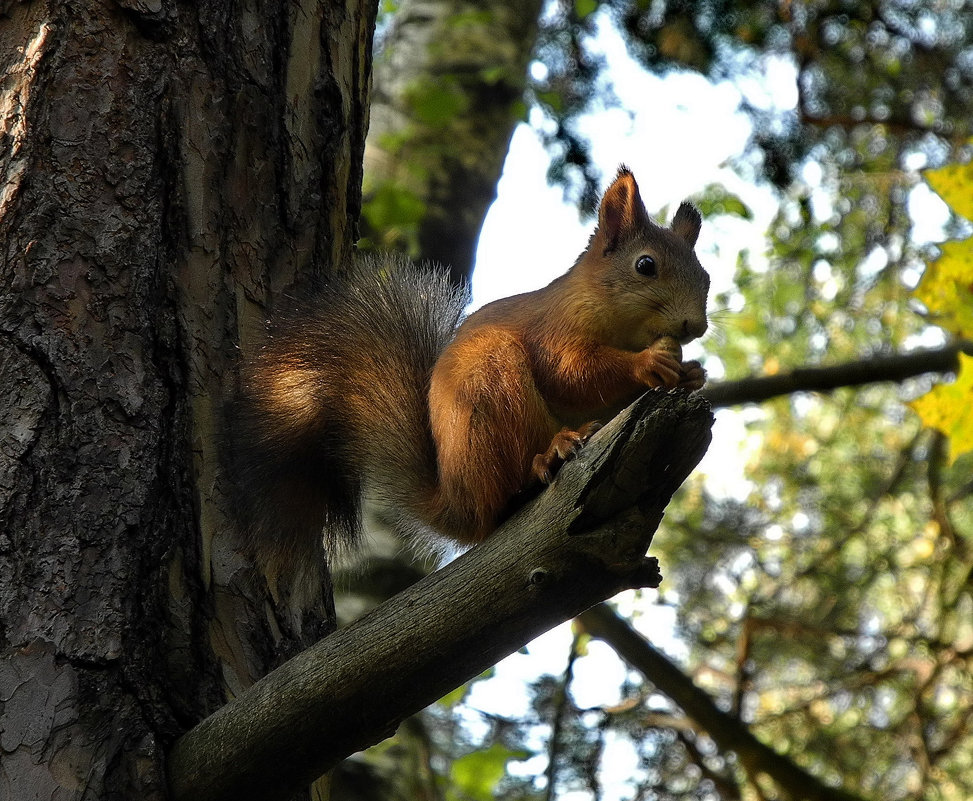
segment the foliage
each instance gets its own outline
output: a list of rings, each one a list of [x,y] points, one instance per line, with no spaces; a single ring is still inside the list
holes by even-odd
[[[970,399],[973,395],[973,357],[960,353],[960,370],[956,381],[952,384],[938,385],[922,397],[912,402],[912,407],[919,415],[925,425],[936,429],[948,436],[951,444],[951,461],[961,454],[968,453],[973,449],[973,426],[969,406]]]
[[[716,497],[706,474],[691,480],[669,511],[652,549],[661,557],[666,578],[654,606],[675,619],[681,666],[722,708],[746,723],[764,744],[832,786],[866,799],[960,801],[973,796],[973,456],[961,453],[963,432],[953,432],[952,462],[945,437],[925,428],[907,404],[931,387],[928,379],[842,390],[829,396],[795,395],[742,410],[746,435],[733,497]],[[543,16],[528,99],[554,161],[550,175],[590,206],[599,177],[577,124],[580,114],[611,101],[610,76],[592,43],[598,25],[613,24],[624,32],[630,51],[649,71],[698,70],[712,80],[733,82],[750,117],[754,136],[733,166],[747,180],[760,184],[777,199],[766,252],[741,252],[734,284],[715,303],[725,309],[719,341],[710,341],[708,366],[731,378],[869,357],[943,339],[943,330],[970,337],[970,239],[939,245],[941,256],[927,268],[936,248],[917,234],[911,206],[923,195],[920,168],[962,163],[973,123],[972,5],[961,0],[924,2],[817,0],[807,3],[596,0],[552,2]],[[612,702],[583,705],[579,700],[577,675],[600,656],[576,637],[567,654],[567,669],[539,677],[530,688],[529,712],[502,719],[471,703],[470,695],[425,713],[437,749],[431,763],[444,782],[475,750],[464,797],[748,799],[783,797],[731,752],[721,751],[666,696],[630,671],[613,684]],[[967,166],[950,167],[926,177],[959,215],[970,216]],[[934,391],[953,398],[933,403],[965,414],[959,417],[968,430],[971,366],[965,358],[959,380]],[[722,187],[709,187],[699,200],[710,213],[752,218],[751,209]],[[779,104],[763,95],[769,74],[793,73],[796,102]],[[628,771],[622,786],[606,787],[610,767],[622,760]],[[942,231],[942,238],[966,231],[954,218]]]
[[[973,524],[968,455],[948,465],[942,435],[919,428],[902,403],[916,389],[876,386],[823,398],[800,395],[765,404],[749,425],[754,448],[746,472],[750,490],[741,507],[709,499],[701,482],[664,548],[677,573],[663,596],[677,612],[684,641],[695,644],[694,672],[709,677],[707,689],[747,720],[758,736],[818,776],[866,798],[968,798],[973,791],[969,772],[973,751],[968,712],[973,683],[973,594],[971,585]],[[863,175],[831,174],[821,163],[818,186],[793,187],[783,199],[767,264],[741,263],[737,280],[745,337],[731,337],[720,358],[743,372],[849,358],[870,350],[900,348],[928,328],[928,321],[910,305],[910,284],[924,248],[910,239],[907,221],[895,210],[896,191],[916,180],[905,172],[880,182]],[[970,427],[969,359],[965,359],[959,382],[942,386],[917,405],[953,415],[957,429]],[[968,314],[965,273],[935,322]],[[939,261],[927,273],[936,281]]]
[[[818,0],[802,3],[665,0],[603,0],[582,3],[554,2],[543,25],[536,56],[547,68],[534,74],[533,99],[544,114],[539,126],[552,154],[551,177],[565,184],[587,206],[593,198],[598,178],[577,127],[578,115],[612,101],[610,76],[592,41],[606,15],[624,34],[631,54],[650,71],[696,70],[716,82],[729,81],[741,90],[743,107],[754,122],[752,150],[745,161],[782,190],[799,178],[803,161],[817,145],[823,145],[844,171],[881,169],[881,154],[888,162],[916,147],[942,162],[950,148],[966,140],[973,129],[973,66],[969,53],[973,8],[968,0],[905,3],[894,0]],[[762,77],[795,71],[796,107],[781,106],[767,93]]]
[[[933,315],[937,323],[957,337],[973,338],[973,238],[967,237],[963,241],[943,243],[940,257],[930,265],[917,291],[917,295]],[[959,374],[955,383],[936,387],[926,395],[913,402],[912,406],[926,425],[937,429],[950,437],[951,459],[973,450],[973,417],[969,409],[969,400],[973,395],[973,358],[961,353]],[[956,213],[973,220],[973,162],[960,165],[950,165],[927,173],[927,179]]]
[[[969,712],[973,655],[970,456],[947,465],[943,437],[921,429],[903,405],[925,382],[898,387],[876,386],[826,397],[794,396],[748,411],[750,452],[743,503],[710,498],[703,476],[688,487],[667,531],[655,540],[667,569],[660,602],[672,607],[691,654],[685,666],[723,705],[739,714],[762,740],[821,778],[866,798],[964,798],[972,796]],[[777,187],[780,206],[766,254],[742,253],[734,288],[716,302],[738,310],[716,351],[727,376],[743,376],[897,350],[927,334],[930,320],[917,312],[911,298],[933,248],[914,237],[909,205],[921,181],[915,167],[942,163],[970,133],[969,17],[954,3],[920,36],[928,4],[742,4],[728,17],[713,11],[729,4],[627,4],[626,30],[655,32],[628,40],[654,68],[695,67],[724,80],[782,58],[797,65],[798,106],[780,111],[753,110],[755,151],[737,166],[754,178],[753,164]],[[678,797],[753,797],[769,790],[715,750],[705,735],[683,732],[674,713],[668,726],[657,711],[638,742],[671,738],[651,763],[668,778],[667,792]],[[971,308],[954,293],[969,285],[969,276],[951,274],[944,283],[954,295],[936,310],[961,317]],[[952,408],[969,424],[969,385],[955,382],[936,391],[953,393]],[[632,695],[645,719],[660,698],[642,691]],[[945,243],[944,262],[956,264],[952,243]]]
[[[691,490],[682,517],[663,546],[675,573],[662,598],[675,609],[684,641],[695,645],[689,666],[715,696],[749,722],[760,738],[816,775],[864,798],[961,799],[971,796],[970,767],[973,751],[968,708],[973,685],[973,586],[973,504],[970,497],[970,455],[948,464],[943,435],[920,428],[903,404],[920,385],[843,390],[830,397],[794,396],[764,404],[748,425],[753,449],[746,470],[748,492],[742,505],[709,498],[702,479]],[[739,266],[735,303],[743,336],[731,336],[719,353],[729,372],[739,374],[854,358],[861,353],[898,349],[928,330],[929,322],[910,301],[926,246],[913,240],[904,204],[918,177],[887,162],[880,171],[849,173],[826,163],[826,149],[811,148],[803,172],[818,178],[784,192],[767,262],[744,258]],[[940,325],[969,313],[969,274],[947,273],[957,262],[948,242],[922,283],[949,287],[931,307]],[[958,436],[970,426],[969,360],[964,357],[959,381],[941,386],[915,406],[951,415]],[[742,788],[755,787],[756,777],[738,777]],[[970,192],[955,184],[964,202]]]

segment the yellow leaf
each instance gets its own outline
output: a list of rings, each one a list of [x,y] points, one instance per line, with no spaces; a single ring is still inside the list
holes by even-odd
[[[936,385],[930,392],[914,401],[910,405],[926,426],[938,429],[950,438],[950,464],[963,453],[973,451],[973,358],[961,353],[959,374],[953,383]]]
[[[951,241],[940,244],[941,255],[928,266],[920,284],[916,290],[916,296],[936,318],[936,323],[959,337],[973,337],[973,238],[959,241]]]
[[[969,219],[973,219],[973,169],[973,161],[965,164],[952,164],[933,170],[924,171],[923,175],[929,184],[957,214]]]

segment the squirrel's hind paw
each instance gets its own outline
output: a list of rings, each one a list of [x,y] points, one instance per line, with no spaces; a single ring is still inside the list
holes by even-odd
[[[553,438],[549,447],[543,454],[537,454],[533,459],[531,472],[533,477],[545,485],[550,484],[563,463],[575,457],[578,452],[597,430],[601,428],[601,423],[592,421],[575,430],[566,427],[561,429]]]

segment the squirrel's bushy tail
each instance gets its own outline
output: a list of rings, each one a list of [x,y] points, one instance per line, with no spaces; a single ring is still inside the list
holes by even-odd
[[[359,537],[363,493],[407,520],[410,509],[422,508],[436,488],[435,450],[429,426],[428,398],[429,378],[439,354],[452,338],[465,302],[465,293],[451,285],[444,270],[416,266],[401,257],[384,255],[360,257],[351,271],[274,317],[264,348],[242,366],[239,389],[227,408],[227,470],[241,532],[270,575],[288,574],[298,583],[318,577],[326,554],[354,545]]]

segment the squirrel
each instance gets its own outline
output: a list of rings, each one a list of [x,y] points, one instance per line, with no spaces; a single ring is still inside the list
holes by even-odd
[[[573,457],[604,421],[651,387],[700,389],[706,376],[698,361],[681,362],[681,345],[704,334],[709,277],[693,252],[702,219],[691,203],[681,203],[669,227],[658,226],[646,212],[633,174],[623,165],[601,199],[596,230],[571,269],[544,288],[489,303],[461,322],[466,293],[451,286],[444,271],[417,267],[401,257],[365,255],[345,274],[270,322],[266,345],[241,367],[239,388],[229,405],[229,477],[244,536],[269,575],[295,572],[313,580],[323,569],[327,554],[359,538],[362,498],[377,503],[402,534],[472,545],[488,536],[526,493],[551,482],[561,464]]]

